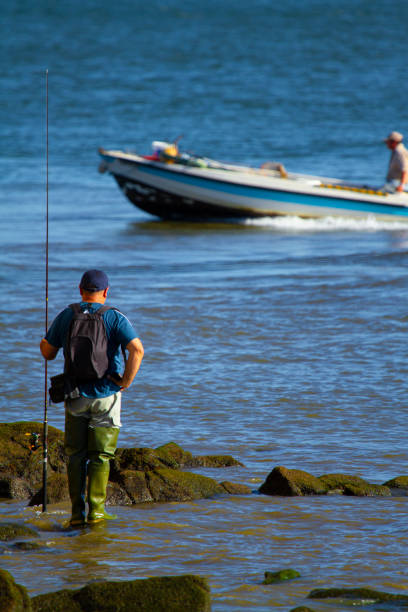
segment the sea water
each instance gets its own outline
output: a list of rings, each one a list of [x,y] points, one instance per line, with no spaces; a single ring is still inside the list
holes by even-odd
[[[311,0],[307,3],[235,0],[122,2],[68,0],[62,3],[16,1],[3,6],[0,25],[1,124],[0,324],[1,422],[43,420],[45,366],[37,348],[45,327],[46,69],[48,73],[49,177],[49,318],[78,297],[78,282],[85,268],[104,268],[111,280],[110,302],[128,314],[145,346],[145,358],[134,385],[124,396],[120,445],[156,447],[171,440],[195,454],[232,454],[244,467],[200,471],[214,478],[244,483],[256,491],[275,465],[315,473],[344,472],[378,483],[408,472],[406,433],[408,227],[404,224],[343,220],[264,219],[213,223],[162,222],[139,211],[125,199],[110,176],[98,174],[98,146],[150,153],[151,140],[178,140],[181,150],[256,167],[266,161],[280,161],[291,171],[383,184],[389,153],[382,141],[391,130],[406,132],[406,2]],[[331,497],[277,498],[254,494],[191,502],[118,507],[116,522],[89,532],[67,534],[61,527],[69,515],[68,503],[50,507],[46,516],[22,503],[0,503],[1,520],[23,520],[38,529],[44,549],[24,554],[3,546],[0,562],[31,595],[64,588],[78,588],[95,579],[123,579],[192,573],[209,578],[214,610],[287,610],[307,602],[306,593],[319,586],[365,586],[393,592],[407,591],[406,497],[368,498]],[[263,573],[289,567],[299,570],[302,578],[277,586],[262,586]],[[63,430],[62,406],[49,406],[49,424]],[[61,358],[48,366],[51,375],[61,370]],[[334,609],[313,601],[315,610]]]

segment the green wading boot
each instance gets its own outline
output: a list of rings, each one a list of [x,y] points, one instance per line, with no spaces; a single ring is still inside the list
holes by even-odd
[[[109,514],[105,511],[106,491],[109,477],[110,467],[110,459],[114,457],[119,432],[119,428],[94,427],[88,429],[88,503],[89,507],[88,520],[88,524],[94,524],[102,521],[106,519],[116,519],[118,516]]]
[[[72,507],[72,515],[69,524],[74,527],[86,524],[86,509],[85,500],[87,465],[88,421],[86,418],[73,416],[66,410],[65,423],[65,451],[68,457],[67,469],[69,493]]]

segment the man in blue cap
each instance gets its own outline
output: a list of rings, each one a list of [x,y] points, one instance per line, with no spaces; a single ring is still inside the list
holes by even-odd
[[[130,387],[139,369],[144,353],[143,345],[126,317],[115,308],[103,310],[102,316],[107,338],[106,354],[108,367],[102,377],[93,380],[80,383],[75,397],[70,397],[65,400],[65,448],[68,458],[67,471],[72,510],[70,524],[74,526],[84,524],[86,520],[85,493],[87,475],[88,477],[88,500],[89,510],[87,519],[90,524],[116,517],[105,512],[106,490],[109,476],[110,460],[115,454],[120,425],[121,393]],[[79,287],[81,299],[78,309],[85,313],[96,313],[105,303],[109,288],[108,276],[102,271],[94,269],[84,272]],[[57,315],[40,344],[40,350],[45,359],[50,360],[55,358],[60,348],[64,348],[64,357],[67,363],[67,342],[72,320],[75,314],[73,308],[67,307]],[[127,355],[124,372],[120,375],[121,365],[121,349],[127,351]]]

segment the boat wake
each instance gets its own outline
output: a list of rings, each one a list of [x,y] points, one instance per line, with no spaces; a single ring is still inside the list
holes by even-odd
[[[390,231],[399,231],[403,230],[408,231],[408,224],[404,222],[390,221],[379,221],[373,216],[359,219],[335,217],[324,217],[313,219],[306,219],[295,216],[283,216],[279,217],[270,217],[250,218],[243,220],[243,224],[250,226],[255,226],[269,228],[273,230],[297,233],[310,232],[350,231],[367,232]]]

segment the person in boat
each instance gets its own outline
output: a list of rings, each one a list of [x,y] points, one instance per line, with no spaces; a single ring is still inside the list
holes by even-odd
[[[79,384],[75,392],[65,397],[65,450],[68,458],[67,469],[69,491],[72,507],[71,526],[81,525],[85,523],[85,495],[86,479],[88,475],[88,523],[91,524],[116,517],[107,513],[104,508],[110,467],[110,460],[114,455],[121,423],[120,416],[122,392],[130,387],[139,369],[144,353],[142,344],[129,320],[120,312],[113,308],[104,308],[101,317],[107,341],[99,345],[99,350],[104,352],[101,360],[108,363],[107,369],[102,377]],[[39,345],[44,359],[51,360],[55,358],[60,348],[64,349],[65,364],[69,363],[66,351],[72,337],[71,325],[75,312],[73,308],[67,307],[58,314]],[[109,287],[108,276],[102,270],[88,270],[82,276],[79,287],[81,298],[79,306],[80,311],[91,315],[105,304]],[[79,358],[85,366],[91,357],[84,343],[78,345]],[[120,363],[120,346],[128,352],[123,375],[119,375]]]
[[[402,192],[408,180],[408,151],[403,144],[403,135],[396,131],[392,131],[384,141],[387,147],[391,150],[391,154],[386,181],[386,188],[393,191]]]

